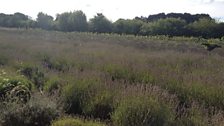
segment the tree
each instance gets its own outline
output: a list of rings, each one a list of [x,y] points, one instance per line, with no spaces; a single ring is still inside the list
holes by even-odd
[[[39,12],[37,16],[37,27],[48,30],[52,29],[53,21],[53,17],[49,15],[42,13],[44,12]]]
[[[139,34],[141,27],[143,24],[144,23],[140,20],[135,19],[133,20],[128,20],[121,19],[117,20],[114,24],[114,32],[116,33],[123,34],[121,33],[128,34],[132,34],[136,35]]]
[[[88,27],[87,18],[86,20],[86,15],[81,11],[76,11],[72,12],[67,12],[57,15],[56,21],[58,26],[58,29],[62,31],[70,31],[68,32],[74,31],[78,31],[80,32],[87,31]]]
[[[112,28],[113,28],[112,22],[107,19],[102,13],[97,13],[96,17],[95,15],[94,18],[90,19],[89,26],[90,24],[89,28],[91,29],[88,29],[92,32],[103,33],[108,33],[112,32]]]
[[[151,27],[152,23],[145,23],[141,26],[139,34],[144,35],[150,35],[151,33]]]
[[[215,36],[213,36],[214,38],[218,37],[223,39],[221,40],[224,40],[224,22],[220,23],[218,23],[216,27],[215,32],[214,31]]]
[[[7,27],[26,27],[28,21],[29,22],[31,19],[28,18],[28,16],[21,13],[16,12],[18,13],[8,15],[4,14],[0,14],[0,26]]]
[[[151,35],[164,35],[177,36],[184,35],[185,31],[186,21],[179,18],[167,18],[165,19],[160,19],[157,21],[152,23],[149,28],[151,29],[149,31]]]
[[[192,23],[188,25],[188,29],[191,30],[192,34],[191,32],[191,35],[196,36],[201,36],[205,38],[210,38],[215,36],[217,27],[218,27],[218,24],[215,22],[216,21],[208,18],[203,18],[199,19],[199,20]]]
[[[27,18],[29,17],[21,13],[16,12],[18,13],[15,13],[12,17],[11,24],[12,22],[12,27],[25,27],[26,26],[26,22],[30,19]]]
[[[71,24],[74,24],[72,25],[74,30],[77,31],[86,31],[88,27],[87,18],[86,20],[86,15],[81,11],[77,11],[73,12],[70,16],[70,20]]]
[[[58,30],[65,31],[72,31],[72,30],[69,23],[69,17],[70,13],[66,12],[65,13],[59,14],[57,15],[56,20],[56,25]]]
[[[170,13],[166,14],[164,13],[160,13],[158,14],[150,15],[147,17],[137,17],[135,18],[143,21],[146,22],[152,22],[160,20],[158,19],[174,18],[179,18],[184,20],[188,23],[192,23],[199,20],[200,18],[204,18],[213,19],[209,16],[211,15],[205,14],[194,14],[194,15],[187,13],[181,14],[183,13]]]

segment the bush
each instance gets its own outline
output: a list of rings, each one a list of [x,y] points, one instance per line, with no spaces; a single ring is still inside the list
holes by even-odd
[[[184,113],[185,114],[181,113],[183,114],[181,118],[179,118],[176,120],[175,121],[173,124],[173,125],[178,126],[207,126],[209,125],[208,121],[209,123],[209,118],[205,117],[208,116],[202,112],[199,108],[192,108],[188,110]]]
[[[105,72],[109,73],[109,75],[110,75],[112,80],[115,81],[113,80],[127,79],[130,73],[129,74],[129,70],[121,66],[112,64],[108,64],[110,65],[105,65],[103,69]]]
[[[78,114],[83,114],[83,107],[90,99],[90,98],[94,97],[94,94],[96,94],[98,89],[99,87],[100,89],[100,83],[98,80],[94,79],[86,79],[84,80],[74,80],[76,81],[72,84],[68,84],[70,85],[65,86],[62,92],[63,97],[62,95],[64,105],[64,109],[65,107],[67,113]]]
[[[92,121],[88,121],[75,118],[67,117],[68,118],[64,118],[54,121],[51,126],[106,126],[105,124],[97,122]]]
[[[104,71],[106,71],[111,77],[113,81],[116,80],[124,80],[130,83],[153,83],[151,84],[155,83],[155,78],[148,72],[144,72],[134,71],[130,69],[117,65],[111,64],[107,65],[104,66]]]
[[[60,85],[60,81],[59,78],[55,77],[50,78],[47,82],[46,82],[44,86],[44,90],[51,94],[55,92],[54,91],[60,90],[59,89]]]
[[[222,38],[221,36],[221,41],[224,41],[224,35]]]
[[[0,76],[0,98],[3,100],[5,100],[7,96],[8,97],[11,99],[18,98],[19,101],[24,101],[26,102],[30,97],[30,93],[32,85],[32,83],[26,79],[21,77],[4,77]]]
[[[0,55],[0,66],[5,65],[8,63],[8,58],[2,55]]]
[[[38,67],[27,64],[23,65],[22,65],[20,69],[21,73],[34,83],[35,85],[38,89],[42,89],[45,81],[45,77],[43,72],[41,71],[40,70]]]
[[[1,110],[0,117],[0,125],[5,126],[45,126],[50,125],[51,121],[55,119],[59,114],[56,108],[56,105],[54,104],[50,104],[52,103],[51,100],[47,99],[48,100],[44,100],[44,98],[41,98],[37,99],[33,99],[28,102],[29,103],[23,104],[18,104],[14,102],[12,104],[12,102],[4,104],[0,109]]]
[[[112,118],[114,125],[119,126],[145,126],[149,125],[158,126],[170,125],[172,121],[173,117],[173,115],[171,111],[168,107],[168,106],[162,104],[155,100],[151,98],[147,98],[146,96],[142,97],[143,96],[137,96],[134,98],[128,98],[121,102],[115,110],[112,116]]]
[[[56,70],[61,72],[65,72],[69,70],[71,66],[71,64],[65,59],[54,59],[47,56],[45,56],[45,58],[44,56],[42,60],[44,64],[47,68],[48,68],[52,70]]]
[[[107,90],[103,90],[105,91],[99,91],[95,96],[88,100],[86,104],[84,106],[83,110],[86,115],[96,118],[105,119],[110,119],[111,113],[112,113],[114,109],[113,102],[114,95],[109,91]]]

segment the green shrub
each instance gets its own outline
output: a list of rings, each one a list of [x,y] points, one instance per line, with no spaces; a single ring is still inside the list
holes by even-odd
[[[151,84],[155,84],[155,78],[148,72],[132,72],[133,80],[133,82],[141,83],[145,84],[150,83]]]
[[[29,103],[23,104],[18,104],[14,102],[8,102],[1,106],[4,108],[0,108],[1,111],[0,116],[0,125],[5,126],[45,126],[50,125],[51,121],[57,118],[59,114],[58,109],[57,111],[56,105],[50,103],[53,101],[49,100],[44,100],[44,98],[40,98],[38,99],[33,99],[28,102]]]
[[[161,86],[169,91],[171,92],[169,93],[175,93],[178,97],[178,98],[183,104],[187,104],[189,105],[194,102],[194,100],[198,102],[202,105],[204,105],[204,107],[209,108],[209,106],[213,106],[219,109],[224,109],[224,103],[222,99],[224,98],[224,89],[219,87],[209,87],[211,86],[195,83],[190,85],[182,84],[175,80],[172,80]]]
[[[221,41],[224,41],[224,35],[222,38],[221,36]]]
[[[93,121],[88,121],[76,118],[66,117],[67,118],[62,118],[54,121],[51,126],[106,126],[105,124]]]
[[[30,80],[31,80],[38,89],[42,89],[45,81],[45,77],[43,72],[41,71],[40,70],[38,67],[27,64],[23,65],[22,65],[20,69],[20,72]]]
[[[112,80],[115,81],[113,80],[127,79],[129,75],[129,73],[128,69],[125,68],[121,66],[113,64],[108,64],[110,65],[105,65],[103,69],[105,69],[103,70],[110,74]]]
[[[55,70],[62,72],[68,71],[70,69],[71,65],[67,60],[63,59],[54,59],[47,56],[45,56],[42,60],[44,64],[44,66],[45,66],[50,69]]]
[[[148,126],[146,125],[159,126],[170,125],[173,119],[173,115],[171,111],[168,107],[169,106],[164,105],[153,99],[149,97],[148,98],[145,96],[138,96],[134,97],[128,98],[121,102],[115,110],[112,116],[112,119],[114,123],[114,125],[119,126]]]
[[[46,82],[44,85],[44,90],[51,94],[55,91],[59,90],[60,84],[61,83],[59,79],[60,78],[54,77],[51,78],[47,81]]]
[[[78,62],[74,63],[74,65],[78,71],[82,72],[86,69],[93,69],[94,68],[94,64],[93,64],[89,62],[83,61],[85,62],[81,61],[83,62]]]
[[[2,55],[0,55],[0,66],[5,65],[8,63],[8,58]]]
[[[207,116],[202,114],[205,114],[201,111],[199,110],[201,109],[192,108],[188,110],[186,110],[188,111],[184,113],[181,118],[176,119],[174,123],[171,125],[178,126],[207,126],[209,125],[208,121],[209,122],[207,117],[205,117]]]
[[[122,79],[130,83],[155,83],[155,80],[153,76],[148,72],[144,72],[134,71],[130,69],[117,65],[111,64],[104,66],[104,71],[106,71],[111,76],[112,80],[122,80]]]
[[[62,95],[63,101],[65,105],[64,107],[65,107],[67,113],[78,114],[83,114],[83,107],[90,99],[90,98],[94,97],[94,96],[97,92],[100,87],[100,82],[96,79],[84,79],[82,80],[76,80],[72,83],[74,84],[70,84],[66,86],[65,86],[62,92]]]
[[[103,90],[103,91],[96,92],[95,96],[94,96],[86,102],[86,103],[83,108],[83,110],[86,116],[87,115],[95,118],[106,119],[110,119],[111,114],[114,109],[113,102],[114,94],[107,90]]]
[[[26,79],[21,77],[4,77],[0,76],[0,98],[4,100],[5,100],[6,96],[8,98],[15,98],[20,101],[27,101],[30,97],[30,93],[32,85],[32,83]]]

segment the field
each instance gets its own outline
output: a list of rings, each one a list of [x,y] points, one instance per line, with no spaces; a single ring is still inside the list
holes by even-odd
[[[83,33],[73,32],[69,33],[34,29],[27,30],[23,29],[12,29],[0,28],[0,35],[0,113],[0,125],[13,126],[13,125],[24,126],[36,125],[41,126],[49,125],[56,126],[74,126],[78,125],[83,126],[102,126],[106,125],[115,126],[146,126],[150,125],[155,126],[223,126],[224,120],[224,48],[217,48],[212,51],[208,51],[200,44],[204,42],[212,42],[222,45],[223,41],[216,39],[209,40],[198,38],[155,36],[148,37],[128,35]]]

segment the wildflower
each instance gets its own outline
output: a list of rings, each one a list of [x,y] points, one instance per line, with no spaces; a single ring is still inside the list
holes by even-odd
[[[3,81],[9,81],[9,79],[8,78],[4,78]]]
[[[3,70],[1,71],[3,76],[4,75],[7,73]]]
[[[21,69],[20,69],[15,72],[19,73],[21,72]]]

